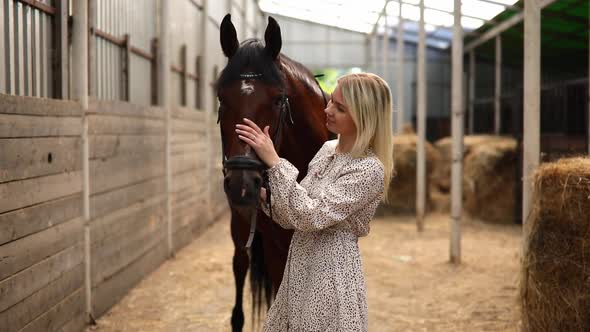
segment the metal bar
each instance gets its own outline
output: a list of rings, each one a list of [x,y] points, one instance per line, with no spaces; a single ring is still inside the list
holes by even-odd
[[[121,85],[121,89],[120,93],[121,95],[121,99],[126,101],[130,101],[130,86],[131,82],[130,77],[131,50],[130,43],[130,37],[129,33],[124,35],[125,42],[125,46],[123,51],[121,54]]]
[[[149,61],[153,61],[154,57],[153,55],[148,52],[145,51],[133,46],[130,46],[130,52],[134,54]]]
[[[389,30],[387,16],[386,14],[384,17],[384,32],[383,36],[382,55],[382,76],[385,81],[388,81],[388,73],[389,51]],[[325,30],[329,31],[329,29]],[[326,48],[329,49],[329,47]]]
[[[37,12],[33,10],[31,13],[31,82],[32,86],[31,95],[38,98],[38,92],[37,85],[38,81],[37,74],[37,61],[38,57],[37,52],[37,24],[36,22]]]
[[[202,108],[202,104],[201,87],[202,81],[200,76],[203,71],[202,64],[202,57],[203,56],[199,55],[196,58],[196,68],[197,74],[196,74],[194,79],[196,83],[195,98],[195,107],[199,109]]]
[[[467,52],[495,37],[497,35],[519,23],[523,20],[524,16],[523,12],[519,12],[513,16],[497,25],[497,26],[487,31],[478,38],[472,41],[464,47],[464,52]],[[547,6],[553,3],[558,0],[536,0],[539,4],[540,10]]]
[[[51,6],[44,3],[40,1],[34,0],[15,0],[17,1],[27,5],[41,11],[46,14],[53,16],[57,13],[57,8]]]
[[[502,44],[501,35],[497,35],[495,39],[495,83],[494,106],[494,131],[496,135],[500,135],[501,131],[501,95],[502,77],[501,73],[502,67]]]
[[[97,40],[93,32],[97,30],[97,20],[96,16],[97,12],[97,0],[88,0],[88,26],[90,33],[88,40],[88,92],[89,96],[98,97],[97,88],[97,61],[96,52]]]
[[[158,104],[158,66],[159,60],[158,56],[159,52],[158,47],[158,38],[153,38],[151,42],[151,51],[152,53],[150,77],[151,75],[151,102],[154,106]]]
[[[426,58],[425,45],[424,0],[420,0],[420,14],[419,37],[419,41],[417,53],[417,134],[418,138],[417,143],[417,167],[416,216],[417,228],[418,232],[422,232],[424,228],[426,183],[425,154],[426,104],[426,83],[425,58]]]
[[[20,64],[21,58],[20,53],[20,44],[19,27],[22,25],[19,22],[19,12],[18,8],[20,7],[20,3],[14,3],[13,10],[14,14],[13,19],[14,17],[14,67],[15,71],[14,78],[14,88],[15,86],[14,93],[16,95],[20,95],[21,92],[20,87]]]
[[[460,226],[462,214],[462,198],[463,192],[462,188],[463,168],[463,127],[464,129],[463,98],[462,94],[463,80],[463,33],[461,23],[461,0],[454,0],[454,21],[452,47],[452,98],[451,102],[452,124],[452,158],[451,181],[451,228],[450,251],[450,261],[458,265],[461,261],[461,239]]]
[[[401,6],[399,6],[399,14],[397,34],[397,102],[397,133],[401,134],[403,126],[405,105],[404,104],[404,87],[405,81],[404,76],[404,56],[405,52],[404,47],[404,29],[403,31],[404,20],[402,14]]]
[[[3,49],[4,54],[5,78],[5,92],[9,94],[12,93],[11,64],[11,53],[12,45],[11,40],[10,31],[12,27],[11,21],[10,8],[11,0],[5,0],[3,5],[4,7],[4,33],[3,37],[5,42],[4,51]]]
[[[187,44],[182,44],[180,51],[181,68],[180,93],[181,97],[180,104],[183,106],[187,106],[187,96],[188,92],[187,89],[188,85],[187,78]]]
[[[23,48],[23,70],[24,96],[30,96],[30,61],[29,50],[30,46],[29,21],[29,14],[30,10],[27,6],[23,6],[22,10],[23,32],[22,30],[23,36],[22,42]]]
[[[543,7],[543,0],[527,0],[525,3],[524,13],[525,17],[524,24],[524,93],[523,104],[524,115],[523,120],[525,124],[523,135],[523,195],[522,200],[523,204],[522,217],[523,226],[526,222],[531,210],[532,202],[532,183],[531,178],[532,172],[536,169],[539,164],[540,144],[540,71],[541,65],[540,61],[541,49],[540,27],[541,23],[541,10]]]
[[[54,35],[53,52],[54,56],[53,60],[54,92],[54,98],[59,99],[67,99],[68,95],[68,70],[67,66],[68,62],[68,42],[67,38],[68,34],[68,5],[67,0],[56,0],[56,15],[54,19]]]
[[[469,89],[468,87],[469,92],[468,123],[468,133],[473,136],[474,133],[474,116],[475,94],[475,86],[476,72],[475,51],[473,50],[469,52]]]
[[[195,0],[190,0],[188,1],[200,10],[202,11],[203,9],[203,5],[198,4]]]

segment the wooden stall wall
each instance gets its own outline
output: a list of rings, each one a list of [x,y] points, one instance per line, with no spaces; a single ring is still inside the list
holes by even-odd
[[[92,101],[87,114],[88,121],[90,184],[90,229],[92,305],[94,315],[100,316],[114,304],[141,279],[165,260],[167,253],[165,207],[166,198],[165,181],[165,150],[166,134],[165,113],[161,108],[140,106],[124,102],[110,101]]]
[[[12,96],[0,94],[0,331],[30,331],[81,330],[84,325],[84,276],[82,198],[81,108],[76,102]]]

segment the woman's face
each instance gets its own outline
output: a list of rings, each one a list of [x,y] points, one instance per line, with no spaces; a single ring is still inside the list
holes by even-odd
[[[356,128],[349,109],[345,104],[339,86],[337,86],[333,93],[325,111],[327,116],[326,125],[328,130],[335,134],[346,136],[356,136]]]

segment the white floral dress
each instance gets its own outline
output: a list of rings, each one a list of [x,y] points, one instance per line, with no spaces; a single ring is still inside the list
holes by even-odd
[[[307,176],[298,184],[296,180],[299,172],[292,164],[283,159],[268,171],[272,195],[271,200],[274,221],[284,228],[295,230],[291,243],[283,278],[275,300],[266,317],[264,331],[368,331],[366,292],[360,253],[357,238],[368,234],[370,221],[382,196],[384,173],[382,164],[372,152],[361,158],[335,152],[337,141],[327,141],[310,163]]]

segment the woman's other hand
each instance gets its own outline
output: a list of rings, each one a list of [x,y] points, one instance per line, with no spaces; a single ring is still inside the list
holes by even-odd
[[[239,138],[253,148],[260,159],[264,163],[269,167],[272,167],[280,161],[269,133],[269,126],[266,126],[263,131],[252,121],[244,117],[244,124],[237,124],[235,130]]]

